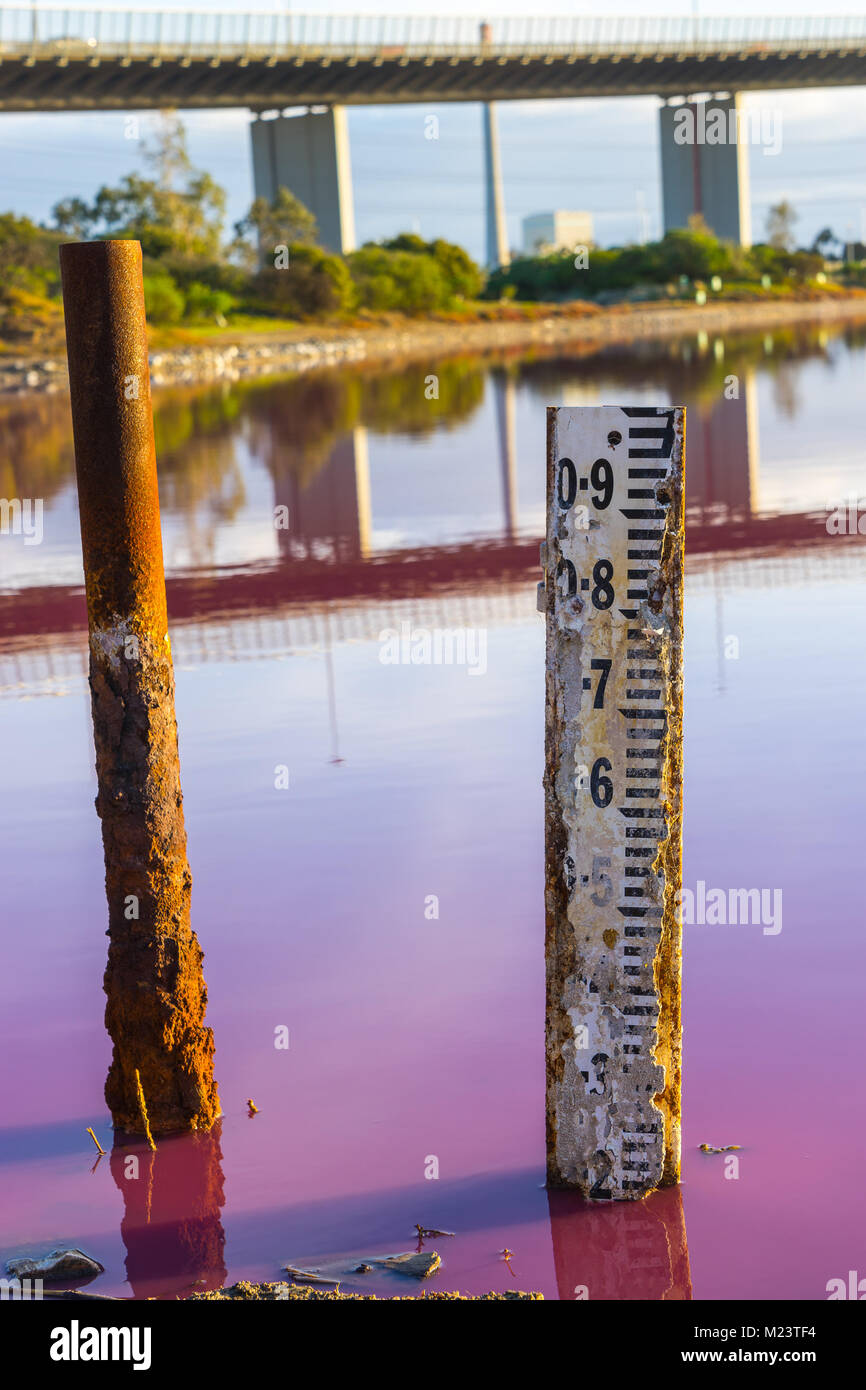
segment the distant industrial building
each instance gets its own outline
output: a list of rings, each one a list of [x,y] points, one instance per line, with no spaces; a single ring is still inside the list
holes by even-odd
[[[580,246],[591,244],[593,235],[592,214],[585,212],[557,210],[553,212],[536,214],[523,219],[523,250],[528,255],[544,255],[559,251],[568,251]]]

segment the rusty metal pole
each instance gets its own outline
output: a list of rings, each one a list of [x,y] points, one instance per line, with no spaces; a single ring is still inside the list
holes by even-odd
[[[549,410],[544,606],[547,637],[545,801],[546,830],[547,1100],[548,1183],[577,1188],[590,1197],[635,1198],[678,1180],[680,1151],[681,948],[682,615],[685,415],[684,409],[601,407]]]
[[[204,1024],[207,996],[200,948],[190,923],[191,874],[188,868],[179,766],[172,657],[168,635],[140,246],[135,240],[62,245],[60,252],[80,518],[88,610],[91,697],[98,784],[96,806],[102,825],[109,913],[106,1025],[115,1047],[104,1093],[116,1128],[132,1133],[146,1132],[147,1121],[155,1134],[209,1128],[220,1112],[213,1072],[213,1034]]]

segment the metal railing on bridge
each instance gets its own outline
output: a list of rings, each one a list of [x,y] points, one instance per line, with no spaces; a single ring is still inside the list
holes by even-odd
[[[33,7],[0,8],[0,57],[27,54],[44,59],[188,57],[236,60],[251,55],[323,54],[341,58],[402,58],[415,61],[453,56],[489,58],[504,56],[622,51],[631,54],[759,49],[775,52],[823,45],[866,43],[866,15],[835,16],[823,14],[782,17],[503,17],[483,27],[480,19],[440,16],[307,15],[275,12],[255,13]]]

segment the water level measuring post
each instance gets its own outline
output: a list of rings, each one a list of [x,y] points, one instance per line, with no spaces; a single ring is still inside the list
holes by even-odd
[[[132,240],[62,245],[60,253],[79,508],[88,611],[90,688],[109,915],[106,1024],[114,1045],[105,1094],[116,1128],[138,1134],[150,1126],[154,1134],[209,1128],[220,1112],[213,1072],[214,1037],[204,1021],[207,997],[200,948],[190,921],[191,877],[187,860],[175,714],[173,665],[168,634],[140,245]]]
[[[681,1050],[681,932],[682,632],[685,409],[594,406],[548,410],[547,517],[542,605],[546,615],[545,811],[546,866],[546,1089],[548,1184],[581,1189],[589,1197],[634,1199],[679,1179]]]

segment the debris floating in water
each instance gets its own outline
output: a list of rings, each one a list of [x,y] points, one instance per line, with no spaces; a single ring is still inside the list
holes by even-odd
[[[97,1148],[99,1154],[104,1156],[106,1151],[102,1148],[98,1139],[94,1131],[91,1127],[88,1127],[86,1131],[89,1134]]]
[[[742,1146],[734,1144],[719,1147],[715,1147],[705,1143],[701,1143],[699,1147],[700,1151],[707,1153],[717,1154],[736,1150],[740,1150]]]
[[[292,1278],[311,1283],[332,1285],[338,1289],[341,1281],[322,1276],[317,1270],[305,1270],[301,1268],[287,1264],[283,1268]]]
[[[249,1114],[252,1115],[258,1113],[258,1108],[252,1099],[248,1099],[246,1103],[247,1103],[249,1110]]]
[[[286,1263],[282,1269],[296,1280],[313,1284],[340,1285],[354,1275],[368,1275],[386,1271],[425,1280],[441,1266],[441,1258],[436,1251],[425,1252],[403,1252],[382,1256],[375,1256],[358,1253],[320,1260],[316,1258],[304,1259],[300,1264]]]
[[[392,1270],[398,1273],[422,1279],[426,1278],[440,1267],[441,1258],[436,1251],[423,1253],[417,1252],[413,1253],[409,1252],[395,1254],[387,1257],[377,1258],[371,1261],[376,1265]]]

